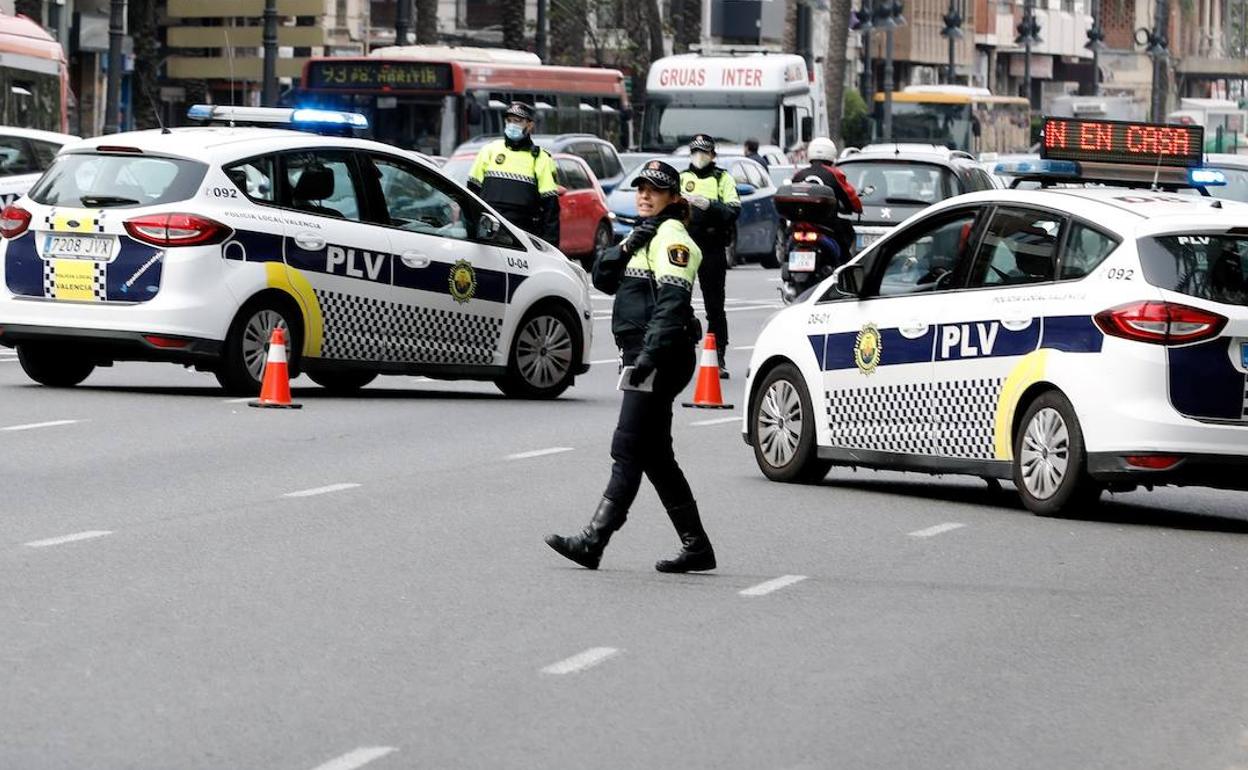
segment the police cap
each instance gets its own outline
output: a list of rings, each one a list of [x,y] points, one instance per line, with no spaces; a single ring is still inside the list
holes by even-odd
[[[709,134],[701,133],[694,136],[689,146],[691,152],[702,151],[700,152],[716,153],[716,145],[713,137]]]
[[[534,107],[526,103],[519,101],[515,101],[510,104],[505,113],[505,117],[516,117],[528,121],[535,121],[535,111]]]
[[[646,163],[636,179],[636,183],[645,182],[658,189],[667,190],[676,190],[679,186],[679,174],[675,168],[664,162],[657,160],[651,160]]]

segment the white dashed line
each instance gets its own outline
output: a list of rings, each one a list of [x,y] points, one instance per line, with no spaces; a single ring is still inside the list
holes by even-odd
[[[546,674],[561,675],[580,672],[596,665],[616,655],[621,651],[616,648],[606,647],[595,647],[561,661],[542,668],[541,672]]]
[[[244,397],[229,399],[224,400],[224,403],[231,404],[245,403],[251,401],[256,400],[257,397],[253,396]]]
[[[80,420],[72,419],[70,420],[60,420],[36,423],[16,425],[0,428],[0,431],[8,431],[13,432],[60,426],[83,422]]]
[[[48,547],[106,536],[113,533],[110,531],[86,531],[68,535],[29,542],[23,544],[28,547],[37,548]]]
[[[505,459],[510,460],[518,460],[535,458],[550,455],[573,451],[574,448],[568,447],[553,447],[549,448],[536,450],[508,455]]]
[[[736,350],[744,351],[753,350],[755,346],[753,345],[748,345],[744,346],[732,346],[731,349]]]
[[[932,537],[967,526],[961,523],[947,522],[927,528],[908,533],[912,537],[925,538]]]
[[[740,591],[738,595],[750,597],[762,596],[806,580],[807,576],[797,575],[788,575],[773,579]]]
[[[590,361],[590,365],[603,365],[611,363],[618,363],[619,359],[617,358],[594,360]]]
[[[708,426],[724,424],[735,422],[740,423],[743,419],[739,417],[727,417],[725,418],[720,418],[695,421],[690,423],[691,426]]]
[[[330,493],[360,487],[361,485],[357,483],[338,483],[321,487],[291,492],[285,493],[281,496],[291,498],[298,498],[307,497]]]
[[[14,357],[0,357],[0,363],[18,362],[18,359]]]
[[[395,747],[361,747],[323,764],[313,770],[355,770],[375,760],[397,751]]]

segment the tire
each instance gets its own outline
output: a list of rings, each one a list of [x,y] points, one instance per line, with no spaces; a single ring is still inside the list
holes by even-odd
[[[301,338],[297,329],[292,327],[289,309],[272,300],[261,300],[244,306],[235,317],[223,347],[220,363],[215,372],[219,384],[230,395],[257,395],[261,388],[269,338],[274,328],[280,326],[287,331],[287,359],[292,378],[298,370],[298,352],[301,348]]]
[[[1026,508],[1037,515],[1059,517],[1077,514],[1080,509],[1095,505],[1104,488],[1089,477],[1086,470],[1086,455],[1081,428],[1070,401],[1058,391],[1047,391],[1031,402],[1025,412],[1014,437],[1013,481]]]
[[[816,483],[824,478],[831,466],[830,461],[818,459],[815,438],[815,413],[799,370],[793,364],[784,363],[771,370],[759,386],[750,408],[750,438],[757,464],[765,476],[770,480],[789,483]]]
[[[307,371],[307,375],[313,382],[332,393],[338,395],[349,395],[354,394],[377,378],[378,372],[363,370],[342,370],[340,371]]]
[[[763,268],[772,269],[779,268],[786,256],[787,240],[786,236],[782,227],[777,226],[773,244],[773,249],[769,252],[760,256],[760,264]]]
[[[558,397],[573,383],[580,342],[579,332],[571,315],[561,307],[546,305],[529,311],[522,319],[512,340],[508,358],[507,373],[495,383],[506,396],[536,399],[552,399]]]
[[[79,352],[68,346],[31,344],[20,344],[17,348],[19,363],[24,371],[32,380],[47,387],[64,388],[76,386],[82,382],[94,371],[95,362],[82,358]]]

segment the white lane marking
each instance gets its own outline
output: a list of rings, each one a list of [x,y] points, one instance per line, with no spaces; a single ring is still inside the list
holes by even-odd
[[[717,425],[735,422],[740,423],[743,419],[739,417],[731,417],[711,419],[696,421],[690,423],[691,426],[708,426]]]
[[[82,420],[72,419],[68,420],[59,420],[36,423],[16,425],[0,428],[0,431],[21,431],[67,425],[82,422]]]
[[[745,589],[739,592],[739,595],[749,597],[762,596],[806,580],[808,576],[798,575],[785,575]]]
[[[546,674],[561,675],[582,671],[598,664],[618,654],[620,650],[616,648],[606,647],[595,647],[566,659],[542,668],[541,672]]]
[[[594,360],[590,361],[590,365],[602,365],[610,363],[618,363],[619,359],[617,358]]]
[[[961,523],[947,522],[927,528],[908,533],[912,537],[924,538],[936,536],[951,531],[967,526]]]
[[[259,397],[253,396],[248,396],[250,397],[245,397],[229,399],[224,400],[224,403],[231,404],[243,403],[255,400]]]
[[[566,452],[573,451],[574,448],[568,447],[552,447],[550,448],[542,449],[518,453],[507,455],[505,459],[510,460],[515,460],[528,459],[550,455]]]
[[[68,535],[40,540],[33,541],[23,544],[28,547],[37,548],[47,547],[85,540],[106,536],[112,534],[112,531],[86,531]]]
[[[14,357],[0,357],[0,363],[18,362],[18,359]]]
[[[756,347],[753,345],[747,345],[745,346],[732,346],[730,349],[745,351],[752,350]]]
[[[375,760],[397,751],[395,747],[361,747],[318,766],[315,770],[355,770]]]
[[[285,493],[281,496],[291,498],[297,498],[315,496],[360,487],[361,485],[357,483],[337,483],[321,487],[291,492]]]

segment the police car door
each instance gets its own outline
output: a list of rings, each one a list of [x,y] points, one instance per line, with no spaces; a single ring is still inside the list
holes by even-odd
[[[1058,248],[1069,226],[1066,216],[1050,211],[1017,206],[998,206],[993,210],[973,255],[955,280],[966,288],[938,307],[932,321],[937,325],[932,388],[935,448],[939,456],[977,462],[1005,461],[1011,456],[1012,426],[1009,411],[1013,402],[1002,404],[1002,395],[1020,383],[1045,331],[1044,315],[1063,302],[1057,295],[1067,289],[1054,282]],[[1047,333],[1051,336],[1065,333],[1062,319],[1054,318]]]
[[[315,297],[316,312],[310,314],[305,351],[312,357],[353,361],[386,361],[391,353],[390,322],[382,311],[392,300],[392,265],[388,230],[365,221],[366,199],[353,151],[323,147],[281,154],[282,205],[300,213],[287,219],[285,227],[285,255],[288,266],[310,285]]]
[[[950,301],[950,281],[983,213],[982,207],[974,206],[941,212],[911,225],[862,258],[865,271],[862,298],[815,304],[811,317],[811,326],[826,333],[810,336],[818,358],[821,351],[829,443],[837,449],[911,456],[934,455],[932,402],[930,387],[940,308]]]
[[[516,273],[527,273],[529,266],[522,250],[508,256],[479,230],[483,208],[476,199],[434,171],[401,157],[377,153],[360,154],[374,204],[372,217],[386,228],[394,258],[394,304],[387,309],[394,337],[394,360],[420,367],[426,365],[462,367],[505,365],[505,354],[499,348],[508,295],[508,263]]]

